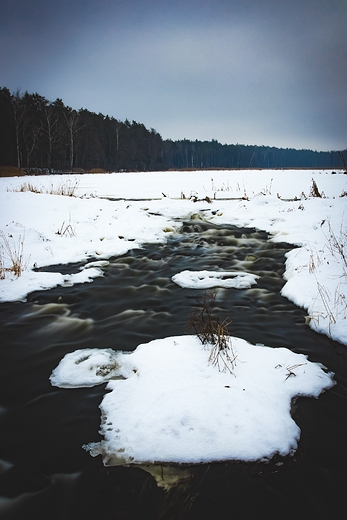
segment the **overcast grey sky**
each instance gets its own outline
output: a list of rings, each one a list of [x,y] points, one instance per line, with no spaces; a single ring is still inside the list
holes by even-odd
[[[209,140],[216,139],[223,143],[252,144],[325,150],[339,150],[347,147],[347,0],[58,0],[0,0],[0,87],[38,93],[53,101],[58,97],[67,105],[109,115],[121,120],[135,120],[157,130],[164,138]]]

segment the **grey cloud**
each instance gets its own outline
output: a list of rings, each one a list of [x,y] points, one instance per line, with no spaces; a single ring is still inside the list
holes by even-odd
[[[242,2],[230,0],[179,0],[175,2],[164,0],[72,1],[64,0],[58,4],[48,1],[4,0],[4,21],[0,37],[0,49],[6,44],[6,53],[0,54],[2,86],[40,92],[50,99],[61,97],[66,104],[108,114],[121,119],[134,119],[155,128],[167,138],[218,139],[223,142],[238,142],[321,149],[344,148],[347,141],[347,42],[345,36],[347,5],[344,0],[275,0],[246,0]]]

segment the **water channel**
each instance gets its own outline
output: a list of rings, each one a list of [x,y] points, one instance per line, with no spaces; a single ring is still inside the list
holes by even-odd
[[[86,284],[31,293],[25,303],[0,303],[0,519],[24,520],[28,518],[57,520],[100,519],[103,514],[116,519],[237,518],[342,518],[344,513],[347,452],[347,348],[309,329],[305,323],[305,312],[280,295],[283,279],[285,253],[293,246],[270,242],[265,232],[224,225],[220,227],[197,219],[182,223],[181,232],[171,236],[165,245],[150,245],[111,259],[102,277]],[[139,468],[103,467],[100,457],[93,458],[82,449],[82,444],[99,441],[100,412],[98,407],[105,392],[105,385],[72,390],[53,388],[48,377],[65,354],[81,348],[107,348],[132,351],[140,344],[158,338],[189,333],[186,323],[202,291],[181,288],[172,282],[171,276],[186,269],[197,270],[241,270],[259,275],[258,284],[247,290],[218,289],[214,313],[231,319],[230,333],[252,342],[274,347],[282,346],[307,355],[311,361],[319,361],[336,374],[337,385],[317,399],[300,398],[295,403],[292,413],[302,432],[299,448],[294,456],[269,462],[205,464],[192,469],[190,478],[166,492],[158,487],[151,475]],[[65,273],[79,270],[79,265],[62,265],[44,269]]]

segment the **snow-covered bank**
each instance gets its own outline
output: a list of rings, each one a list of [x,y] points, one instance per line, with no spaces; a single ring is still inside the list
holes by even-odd
[[[301,198],[302,193],[309,195],[314,179],[320,191],[328,198],[339,197],[346,188],[346,178],[341,171],[333,170],[226,170],[194,171],[136,172],[105,174],[29,176],[21,178],[0,178],[0,185],[9,189],[17,189],[25,183],[32,184],[42,191],[62,191],[61,188],[67,188],[80,196],[108,197],[117,199],[160,199],[165,195],[170,198],[180,199],[183,195],[187,198],[197,193],[202,199],[206,196],[212,198],[239,198],[245,196],[251,198],[260,193],[278,195],[283,199]]]
[[[24,300],[29,292],[61,285],[89,281],[103,272],[99,266],[83,270],[77,275],[35,272],[34,267],[105,259],[122,254],[147,242],[164,242],[167,235],[177,228],[176,218],[189,218],[194,214],[218,224],[226,223],[262,229],[271,233],[273,241],[282,241],[302,247],[294,249],[287,257],[285,278],[287,282],[283,289],[282,294],[307,310],[309,324],[313,329],[326,334],[343,343],[347,343],[346,295],[346,258],[343,251],[346,241],[347,176],[341,172],[286,170],[251,170],[247,171],[169,172],[6,178],[0,178],[0,229],[3,233],[1,261],[0,301]],[[17,191],[30,184],[43,192],[51,191],[65,185],[75,186],[76,197]],[[20,257],[24,269],[20,278],[4,269],[11,266],[9,249]],[[322,198],[310,196],[314,179]],[[194,202],[186,198],[192,195],[201,200]],[[122,200],[111,201],[97,197],[109,197]]]

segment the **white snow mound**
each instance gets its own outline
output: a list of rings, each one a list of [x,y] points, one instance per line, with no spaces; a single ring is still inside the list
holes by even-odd
[[[80,350],[65,357],[51,376],[52,384],[58,386],[88,386],[108,381],[107,392],[100,406],[102,413],[101,433],[104,437],[103,441],[85,446],[93,455],[102,454],[105,465],[160,463],[195,463],[222,460],[257,460],[265,457],[270,458],[277,453],[283,456],[290,454],[296,449],[301,431],[291,416],[291,402],[297,396],[319,396],[321,392],[333,386],[333,374],[325,371],[321,364],[309,362],[307,357],[284,348],[274,348],[252,345],[240,338],[231,338],[233,352],[237,357],[233,371],[222,372],[209,361],[210,349],[201,345],[196,336],[180,336],[156,340],[138,346],[134,352],[126,354],[99,349]],[[126,379],[109,380],[120,375]]]
[[[259,276],[250,273],[219,271],[209,271],[205,270],[199,271],[195,271],[185,270],[173,276],[171,280],[183,288],[200,289],[207,289],[217,287],[243,289],[250,288],[252,285],[257,283]]]
[[[124,355],[120,352],[114,351],[111,349],[81,349],[67,355],[62,359],[57,367],[53,371],[50,377],[51,385],[63,388],[91,387],[103,383],[108,380],[118,377],[123,377],[124,367]]]

